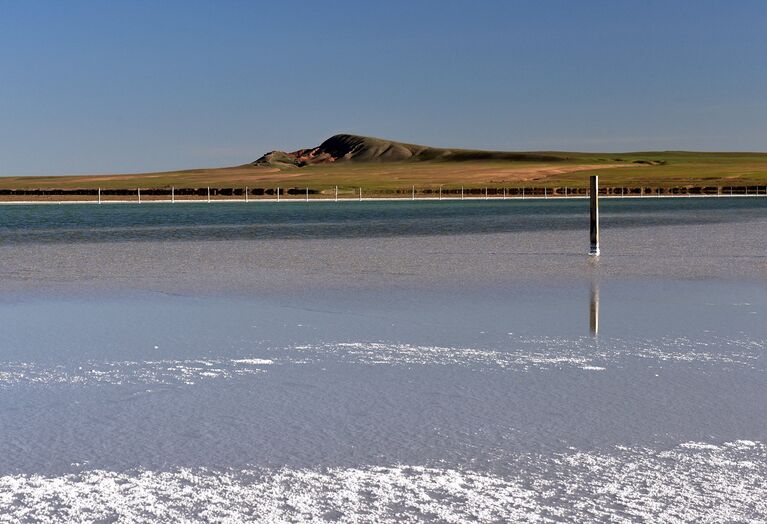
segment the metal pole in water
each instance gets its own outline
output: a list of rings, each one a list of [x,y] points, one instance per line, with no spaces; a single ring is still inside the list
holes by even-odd
[[[439,187],[439,200],[442,200],[442,183]]]
[[[590,247],[589,256],[599,256],[600,252],[599,243],[599,218],[598,205],[599,201],[598,188],[598,176],[593,174],[590,178]]]
[[[544,188],[544,198],[547,199],[547,188]]]
[[[522,191],[522,199],[525,199],[525,189],[523,186]]]
[[[412,200],[415,200],[415,187],[413,184],[412,189]]]
[[[140,188],[137,188],[138,202],[140,205],[141,201],[141,197]]]
[[[487,201],[488,197],[488,189],[486,186],[485,191],[485,198]]]
[[[360,186],[359,191],[359,200],[362,201],[362,189]]]
[[[461,200],[464,200],[464,188],[465,187],[461,186]]]
[[[308,203],[309,199],[309,189],[307,186],[306,191],[306,200]]]
[[[207,190],[207,201],[209,204],[211,200],[210,199],[210,187],[208,187]]]
[[[338,186],[335,186],[335,202],[338,202]]]
[[[171,198],[172,196],[172,203],[175,203],[175,189],[172,185]]]
[[[503,190],[503,197],[504,201],[506,199],[506,195],[507,191],[505,187]]]
[[[101,190],[102,189],[98,188],[98,204],[101,204]]]
[[[245,190],[245,202],[247,203],[249,201],[248,198],[248,188],[246,185]]]
[[[278,186],[276,192],[277,198],[277,202],[280,202],[280,189]]]

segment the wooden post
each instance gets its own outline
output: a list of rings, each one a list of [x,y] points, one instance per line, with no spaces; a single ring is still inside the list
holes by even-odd
[[[599,201],[598,190],[598,176],[593,174],[590,178],[590,247],[589,256],[599,256],[600,252],[599,243],[599,216],[598,205]]]

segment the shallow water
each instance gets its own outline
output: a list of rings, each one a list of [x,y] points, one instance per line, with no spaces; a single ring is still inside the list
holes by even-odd
[[[625,521],[742,521],[767,519],[767,410],[764,400],[767,389],[767,199],[719,199],[606,201],[603,214],[603,257],[588,260],[586,208],[582,201],[295,204],[25,206],[0,208],[0,313],[4,327],[0,347],[0,522],[34,518],[137,521],[155,519],[369,522],[407,520],[460,522],[596,520]]]
[[[519,232],[580,231],[588,221],[588,201],[584,199],[541,200],[541,199],[494,200],[463,201],[389,201],[282,203],[269,202],[179,203],[84,205],[15,205],[3,206],[0,239],[4,244],[102,242],[146,240],[167,241],[200,240],[233,240],[370,238]],[[666,225],[727,223],[763,220],[767,202],[766,198],[655,199],[649,198],[606,199],[600,205],[605,227],[609,229]]]

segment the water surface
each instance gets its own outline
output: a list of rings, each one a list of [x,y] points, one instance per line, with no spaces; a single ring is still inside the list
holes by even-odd
[[[0,314],[5,329],[0,348],[0,521],[34,517],[61,520],[156,519],[373,522],[412,519],[454,522],[569,520],[738,521],[767,519],[766,315],[767,311],[767,199],[607,200],[603,210],[603,257],[589,260],[587,209],[584,201],[399,202],[251,204],[5,206],[0,209]],[[598,334],[590,311],[598,309]]]

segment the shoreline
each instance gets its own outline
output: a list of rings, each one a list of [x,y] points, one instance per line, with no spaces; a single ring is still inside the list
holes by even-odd
[[[246,199],[241,198],[185,199],[158,199],[126,200],[122,199],[82,200],[0,200],[0,205],[45,205],[90,204],[94,205],[109,204],[199,204],[232,203],[335,203],[373,201],[382,202],[421,202],[426,201],[431,202],[448,201],[452,202],[469,201],[523,201],[532,200],[537,201],[554,200],[589,200],[589,195],[555,196],[496,196],[481,196],[459,197],[422,197],[418,198],[398,197],[326,198],[256,198]],[[767,193],[760,194],[682,194],[652,195],[600,195],[599,199],[622,200],[671,199],[706,198],[716,199],[727,198],[767,198]]]

